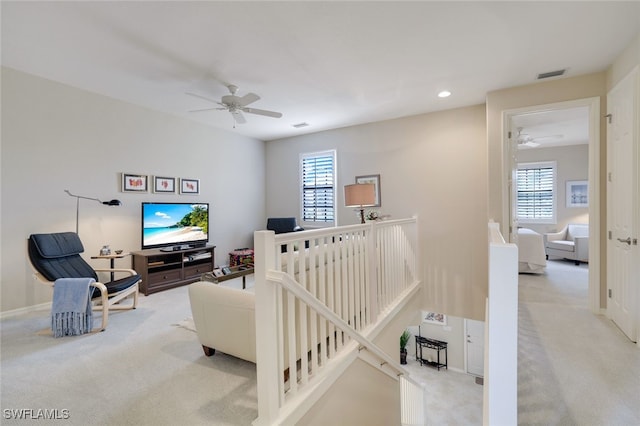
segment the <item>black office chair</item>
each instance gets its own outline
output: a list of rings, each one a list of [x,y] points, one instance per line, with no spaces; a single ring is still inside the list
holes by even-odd
[[[301,227],[296,225],[296,217],[283,217],[279,218],[267,218],[267,230],[271,230],[278,234],[282,233],[295,232],[305,230]]]
[[[277,234],[293,232],[304,231],[304,229],[296,224],[296,217],[282,217],[278,218],[267,218],[267,230],[273,231]],[[284,253],[288,251],[286,245],[281,245],[281,252]],[[309,242],[305,240],[305,248],[308,248]]]
[[[137,305],[139,284],[142,278],[132,269],[94,269],[79,255],[85,250],[77,234],[72,232],[64,232],[62,233],[40,234],[32,234],[28,240],[28,257],[35,271],[34,276],[37,280],[52,287],[58,278],[92,278],[96,281],[90,285],[94,287],[92,296],[93,310],[102,310],[102,323],[100,331],[104,330],[107,326],[109,310],[122,310],[135,309]],[[105,283],[100,283],[96,272],[126,272],[129,276]],[[129,305],[119,305],[120,301],[132,296],[133,302]]]

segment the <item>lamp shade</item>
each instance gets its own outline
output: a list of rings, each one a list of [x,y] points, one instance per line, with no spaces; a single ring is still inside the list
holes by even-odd
[[[344,186],[345,204],[346,207],[356,207],[371,206],[375,205],[375,184],[352,184]]]

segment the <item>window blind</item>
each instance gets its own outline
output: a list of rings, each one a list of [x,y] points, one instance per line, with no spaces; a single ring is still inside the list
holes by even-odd
[[[528,167],[518,168],[517,173],[517,213],[518,219],[551,220],[555,217],[554,195],[555,179],[555,172],[554,167]]]
[[[335,199],[335,181],[334,177],[335,173],[335,151],[329,152],[303,155],[301,162],[302,198],[302,220],[305,222],[333,222],[335,217],[334,209]]]

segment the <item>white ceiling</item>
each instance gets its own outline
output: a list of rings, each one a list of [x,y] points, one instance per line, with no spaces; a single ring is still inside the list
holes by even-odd
[[[514,116],[511,121],[511,127],[513,134],[525,141],[530,140],[534,142],[534,147],[526,144],[518,145],[518,149],[535,149],[572,145],[589,144],[589,107],[578,107],[543,111],[523,114]]]
[[[117,2],[1,2],[2,65],[125,101],[264,140],[482,103],[488,91],[533,83],[539,73],[567,68],[567,77],[605,70],[640,29],[640,2],[482,2],[426,2],[328,1],[268,2],[161,1]],[[240,96],[252,91],[263,98],[250,106],[284,113],[281,119],[246,114],[248,123],[234,127],[230,113],[222,111],[187,112],[215,105],[184,93],[190,91],[215,100],[228,93],[226,84],[237,84]],[[435,95],[445,88],[454,94],[443,100]],[[296,130],[292,125],[305,121],[310,126]]]

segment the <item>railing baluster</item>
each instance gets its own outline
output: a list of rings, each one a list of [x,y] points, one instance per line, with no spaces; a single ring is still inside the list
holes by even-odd
[[[330,310],[337,313],[337,310],[335,306],[334,283],[334,269],[335,263],[334,259],[333,242],[331,238],[328,238],[326,242],[328,247],[326,252],[328,265],[327,272],[327,294],[328,306]],[[336,346],[335,334],[336,330],[334,324],[330,322],[328,324],[328,346],[327,356],[330,358],[334,357],[335,353],[335,344]]]

